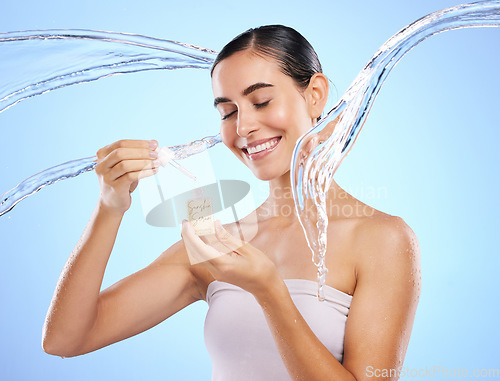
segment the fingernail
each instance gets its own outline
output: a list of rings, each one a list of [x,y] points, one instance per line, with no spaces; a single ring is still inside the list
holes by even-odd
[[[153,150],[158,146],[158,145],[157,141],[153,140],[152,139],[149,143],[150,148]]]
[[[215,226],[217,231],[221,231],[223,229],[221,224],[220,220],[216,220],[215,222]]]
[[[154,151],[150,151],[150,156],[153,160],[154,159],[158,158],[158,152]]]
[[[157,159],[153,161],[153,167],[159,167],[160,165],[160,161],[161,160]]]

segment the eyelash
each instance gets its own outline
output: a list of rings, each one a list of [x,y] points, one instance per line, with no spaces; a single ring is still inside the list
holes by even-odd
[[[266,106],[270,103],[270,100],[267,101],[259,104],[254,104],[254,106],[258,109],[262,108]]]
[[[254,107],[257,109],[259,109],[267,106],[270,102],[270,100],[259,104],[254,104]],[[222,119],[223,121],[227,119],[233,115],[234,113],[235,115],[236,110],[222,117]]]
[[[222,117],[222,121],[226,120],[227,119],[233,115],[236,111],[234,111]]]

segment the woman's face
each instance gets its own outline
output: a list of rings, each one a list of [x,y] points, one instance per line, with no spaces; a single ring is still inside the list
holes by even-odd
[[[213,71],[212,84],[216,107],[221,114],[221,138],[225,145],[261,180],[272,180],[289,172],[291,158],[295,144],[299,137],[311,128],[314,119],[310,114],[306,96],[296,85],[292,78],[282,73],[276,61],[271,58],[263,58],[247,50],[233,54],[220,62]]]

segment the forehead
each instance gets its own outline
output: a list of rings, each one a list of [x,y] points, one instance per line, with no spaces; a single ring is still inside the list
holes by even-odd
[[[234,54],[220,62],[214,69],[212,77],[212,87],[215,96],[226,95],[230,95],[230,93],[240,91],[255,83],[262,82],[269,83],[275,85],[285,84],[292,79],[282,73],[278,64],[274,59],[260,56],[248,50],[234,53]]]

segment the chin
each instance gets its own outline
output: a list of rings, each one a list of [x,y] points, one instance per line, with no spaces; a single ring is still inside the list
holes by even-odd
[[[254,173],[255,177],[262,181],[270,181],[276,178],[276,176],[274,175],[268,174]]]
[[[252,172],[256,178],[257,178],[262,181],[269,181],[280,178],[284,176],[289,176],[289,168],[285,171],[280,171],[275,168],[267,170],[261,170],[257,171],[253,170]]]

